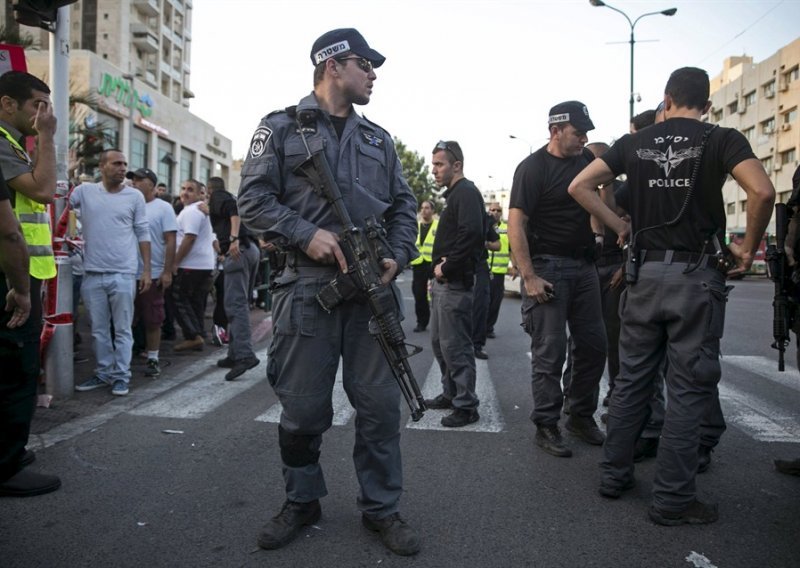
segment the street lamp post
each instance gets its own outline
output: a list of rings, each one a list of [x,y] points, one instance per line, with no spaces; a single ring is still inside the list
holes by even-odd
[[[121,76],[126,80],[129,81],[130,89],[130,96],[129,100],[130,104],[129,113],[128,147],[127,160],[133,169],[132,159],[133,149],[135,116],[136,104],[136,93],[134,83],[134,75],[126,73]],[[143,163],[141,167],[145,167]]]
[[[532,145],[526,139],[516,136],[513,134],[509,134],[509,138],[512,139],[518,140],[527,144],[528,144],[529,148],[529,154],[532,154]]]
[[[624,16],[630,26],[630,88],[629,111],[629,119],[632,120],[634,115],[634,47],[635,41],[634,30],[636,23],[643,18],[652,15],[659,15],[672,16],[677,12],[677,8],[671,8],[659,11],[642,14],[632,21],[625,12],[605,3],[601,0],[589,0],[591,5],[595,7],[606,7]]]

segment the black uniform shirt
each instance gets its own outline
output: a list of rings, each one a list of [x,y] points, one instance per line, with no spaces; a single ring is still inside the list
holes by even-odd
[[[711,126],[697,120],[686,118],[673,118],[632,135],[626,135],[614,144],[600,159],[605,161],[615,176],[625,172],[628,177],[629,204],[633,232],[672,220],[677,216],[686,197],[703,134]],[[637,234],[636,245],[638,249],[695,251],[702,251],[706,240],[715,232],[722,238],[726,219],[721,189],[728,174],[742,161],[755,157],[745,137],[736,130],[718,127],[712,131],[705,148],[697,178],[693,197],[687,210],[675,226],[658,228]],[[707,244],[706,252],[712,252]]]
[[[441,269],[447,280],[471,278],[484,248],[484,238],[485,234],[483,222],[485,211],[484,201],[476,186],[468,179],[462,178],[444,193],[447,204],[440,217],[432,252],[433,266],[437,265],[444,256],[447,260]]]
[[[509,207],[521,209],[528,217],[526,232],[531,254],[549,254],[572,257],[595,245],[589,214],[567,192],[569,185],[581,170],[595,158],[586,148],[578,157],[561,158],[551,155],[545,146],[536,151],[518,165],[514,175]]]

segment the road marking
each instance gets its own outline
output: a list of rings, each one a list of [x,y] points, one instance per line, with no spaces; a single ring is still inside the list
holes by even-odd
[[[342,362],[340,358],[334,385],[332,397],[333,411],[333,425],[341,426],[347,424],[353,415],[354,411],[344,390],[342,380]],[[272,423],[279,423],[282,410],[282,405],[278,402],[270,407],[267,411],[255,418],[256,421]]]
[[[750,396],[722,382],[719,385],[719,394],[723,409],[723,414],[727,422],[732,423],[756,440],[760,441],[771,442],[800,443],[800,426],[794,416],[783,414],[773,405],[767,404],[755,397]]]
[[[257,367],[251,369],[234,381],[225,381],[224,376],[229,370],[216,367],[192,383],[190,388],[175,389],[164,396],[131,410],[130,414],[140,416],[148,416],[166,418],[199,419],[266,378],[266,351],[262,351],[259,358],[261,361]]]
[[[161,378],[143,388],[134,388],[128,396],[115,398],[102,406],[98,412],[69,421],[53,428],[44,434],[31,436],[28,445],[29,449],[43,449],[60,442],[65,441],[101,426],[120,414],[130,411],[138,406],[148,402],[168,391],[208,371],[209,367],[215,366],[215,362],[220,356],[221,350],[216,350],[184,368],[179,375],[173,376],[163,373]]]
[[[778,360],[760,356],[725,355],[720,358],[723,363],[732,365],[759,376],[778,383],[786,387],[794,390],[800,392],[800,376],[796,368],[787,364],[784,372],[778,371]],[[723,381],[725,375],[723,372]]]
[[[482,432],[501,432],[504,428],[504,421],[498,404],[497,395],[493,385],[487,361],[478,359],[476,363],[476,393],[480,402],[478,409],[480,416],[480,421],[461,428],[448,428],[441,425],[441,418],[450,412],[445,410],[427,410],[419,422],[414,422],[409,418],[406,428],[425,430]],[[441,393],[441,373],[438,363],[434,358],[422,389],[423,397],[427,399],[433,398]]]

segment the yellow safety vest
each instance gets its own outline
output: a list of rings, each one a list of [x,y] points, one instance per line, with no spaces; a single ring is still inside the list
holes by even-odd
[[[499,251],[490,251],[491,255],[489,259],[489,266],[493,274],[507,274],[510,257],[509,254],[509,244],[507,232],[507,224],[501,220],[496,230],[500,238],[500,244],[501,246]]]
[[[418,232],[416,245],[419,252],[420,252],[420,256],[410,262],[411,266],[420,264],[424,261],[428,262],[432,262],[432,252],[433,244],[438,224],[438,219],[433,218],[430,228],[425,238],[424,242],[420,243],[421,231],[421,222],[418,222]]]
[[[36,202],[16,191],[14,211],[17,218],[20,223],[30,257],[30,275],[40,280],[53,278],[57,274],[53,252],[51,232],[46,206]],[[0,127],[0,132],[9,142],[15,148],[26,158],[30,165],[31,161],[25,149],[4,128]]]

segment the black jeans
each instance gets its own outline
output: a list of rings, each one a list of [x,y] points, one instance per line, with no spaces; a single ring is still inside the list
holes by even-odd
[[[211,270],[178,269],[172,288],[176,311],[176,319],[183,333],[185,339],[190,340],[200,337],[205,338],[204,318],[208,295],[212,284]]]
[[[430,319],[430,305],[428,299],[428,283],[432,276],[432,266],[430,262],[424,261],[422,263],[413,266],[412,291],[415,302],[415,309],[417,325],[424,328],[427,327]]]
[[[19,462],[24,455],[34,411],[38,377],[40,371],[39,340],[19,343],[6,339],[0,339],[0,367],[2,371],[0,381],[0,483],[15,475],[20,469]]]

